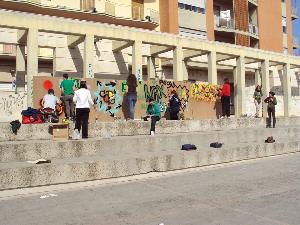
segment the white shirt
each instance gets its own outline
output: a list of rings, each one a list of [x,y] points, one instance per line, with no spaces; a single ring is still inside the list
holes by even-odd
[[[56,109],[56,103],[59,103],[60,102],[58,98],[55,96],[51,94],[46,94],[43,99],[44,103],[44,108],[50,108],[54,110]]]
[[[76,104],[76,108],[90,108],[90,105],[94,105],[91,95],[90,91],[88,89],[82,88],[76,91],[75,91],[74,95],[73,100]]]

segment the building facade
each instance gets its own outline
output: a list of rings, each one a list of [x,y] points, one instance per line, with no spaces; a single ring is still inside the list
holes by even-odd
[[[292,33],[292,20],[298,18],[296,7],[291,5],[291,0],[272,0],[272,7],[269,0],[128,0],[13,0],[0,0],[1,19],[0,24],[0,85],[2,100],[0,105],[4,106],[4,115],[11,115],[20,108],[30,104],[31,76],[62,76],[63,72],[75,77],[92,77],[104,79],[125,79],[132,72],[141,80],[161,79],[222,84],[224,77],[230,78],[234,91],[232,100],[233,112],[237,115],[254,115],[253,92],[255,85],[262,84],[265,91],[272,90],[276,92],[279,102],[278,115],[300,115],[300,93],[298,73],[300,59],[292,56],[293,50],[298,47]],[[14,104],[16,98],[22,99],[23,104]]]

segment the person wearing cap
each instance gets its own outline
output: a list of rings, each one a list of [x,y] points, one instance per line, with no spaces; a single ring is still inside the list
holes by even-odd
[[[160,120],[161,116],[161,110],[159,104],[152,98],[149,99],[149,104],[146,112],[147,116],[151,118],[151,124],[150,135],[154,135],[155,133],[155,129],[156,123]]]
[[[271,91],[269,93],[269,97],[268,97],[263,101],[268,104],[267,107],[268,117],[267,122],[267,126],[265,127],[270,128],[271,128],[271,122],[273,118],[273,127],[274,129],[276,124],[275,109],[276,104],[277,106],[277,101],[275,95],[275,93]]]

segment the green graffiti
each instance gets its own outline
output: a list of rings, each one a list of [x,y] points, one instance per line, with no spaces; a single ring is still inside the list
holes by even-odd
[[[122,82],[122,87],[121,85],[122,93],[124,93],[126,92],[127,81],[126,80]]]

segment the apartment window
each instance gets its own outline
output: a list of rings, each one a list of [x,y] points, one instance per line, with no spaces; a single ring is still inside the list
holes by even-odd
[[[196,6],[191,5],[183,3],[178,3],[178,8],[183,9],[188,11],[197,12],[195,13],[200,13],[204,14],[205,12],[205,8],[203,8]]]
[[[81,10],[85,11],[89,11],[95,8],[95,0],[81,0],[80,3]]]
[[[287,22],[286,17],[282,17],[282,21],[283,33],[287,34]]]

